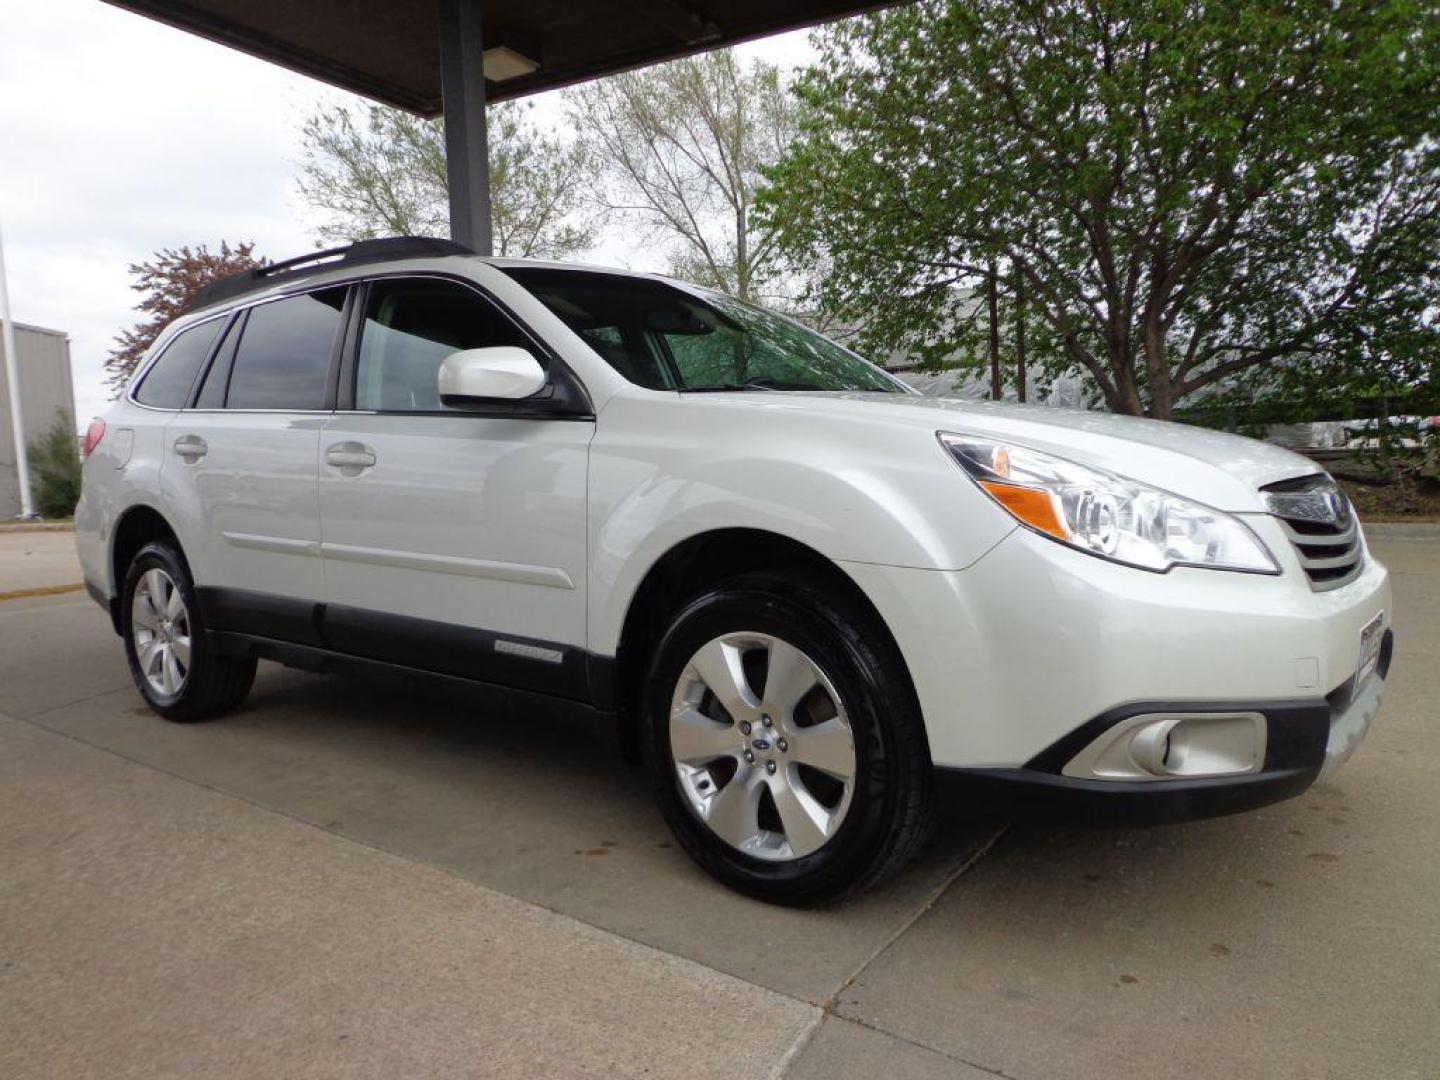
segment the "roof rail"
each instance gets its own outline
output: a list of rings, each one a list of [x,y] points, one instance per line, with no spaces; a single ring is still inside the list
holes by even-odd
[[[361,240],[345,246],[321,250],[224,277],[203,286],[197,291],[191,305],[191,310],[204,307],[322,269],[401,259],[476,254],[471,248],[452,240],[432,237],[406,236]]]

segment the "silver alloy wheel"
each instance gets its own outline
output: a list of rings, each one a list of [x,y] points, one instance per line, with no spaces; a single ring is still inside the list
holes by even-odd
[[[804,652],[774,635],[739,631],[716,638],[698,650],[683,670],[672,697],[669,727],[671,754],[680,786],[696,816],[729,845],[750,856],[773,861],[795,860],[816,851],[838,831],[845,817],[854,789],[856,766],[853,731],[840,697],[820,667]],[[761,691],[754,690],[749,672],[755,672]],[[756,653],[765,654],[762,669]]]
[[[166,571],[157,567],[145,571],[136,586],[131,607],[132,629],[135,651],[140,670],[151,688],[162,696],[173,697],[183,689],[190,670],[192,641],[189,614],[177,583]]]

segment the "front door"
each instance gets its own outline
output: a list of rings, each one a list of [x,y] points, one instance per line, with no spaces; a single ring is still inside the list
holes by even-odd
[[[437,375],[441,360],[456,350],[501,345],[523,346],[547,362],[524,332],[484,295],[462,282],[441,278],[381,278],[366,285],[351,387],[341,386],[342,405],[321,434],[319,487],[326,600],[325,629],[332,646],[344,651],[434,671],[583,698],[586,693],[585,622],[586,492],[591,420],[492,415],[447,408],[438,400]]]

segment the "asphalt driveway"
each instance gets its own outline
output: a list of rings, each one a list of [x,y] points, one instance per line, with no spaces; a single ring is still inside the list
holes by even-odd
[[[142,706],[102,612],[81,593],[0,601],[0,1074],[6,1077],[133,1076],[490,1075],[1107,1077],[1440,1077],[1440,595],[1440,529],[1374,529],[1374,546],[1395,574],[1397,648],[1388,700],[1370,740],[1334,779],[1297,800],[1248,815],[1155,830],[1092,832],[1007,826],[951,808],[938,841],[901,879],[836,911],[794,912],[768,908],[717,888],[675,848],[652,810],[642,775],[615,762],[606,737],[560,715],[517,707],[495,715],[266,665],[244,710],[211,725],[167,725]]]

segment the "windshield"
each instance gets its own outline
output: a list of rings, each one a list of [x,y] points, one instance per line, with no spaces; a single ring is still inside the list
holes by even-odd
[[[648,389],[687,391],[793,390],[906,392],[904,385],[850,351],[795,322],[724,295],[707,291],[703,299],[663,282],[614,274],[526,267],[505,269],[507,273],[530,291],[626,379]]]

